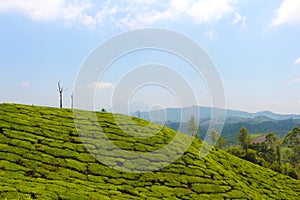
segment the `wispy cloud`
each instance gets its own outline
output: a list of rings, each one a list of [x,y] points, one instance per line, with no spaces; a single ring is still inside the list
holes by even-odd
[[[300,23],[300,11],[299,13],[300,7],[300,1],[298,0],[283,0],[279,8],[276,12],[276,16],[275,17],[272,21],[270,25],[272,26],[276,26],[284,24],[293,24]]]
[[[135,7],[130,4],[123,9],[125,16],[120,20],[119,25],[131,26],[152,24],[156,22],[171,21],[176,21],[182,18],[190,18],[194,23],[201,24],[206,23],[215,22],[219,20],[227,15],[235,11],[234,5],[238,2],[235,0],[190,0],[186,1],[178,0],[170,0],[163,3],[156,1],[152,1],[153,3],[145,6],[145,1],[136,1]]]
[[[234,20],[233,18],[232,24],[242,24],[242,26],[245,26],[246,24],[246,16],[242,16],[238,13],[236,11],[235,15]]]
[[[294,64],[300,64],[300,57],[298,58],[294,61]]]
[[[294,78],[290,81],[293,83],[300,83],[300,78]]]
[[[78,24],[91,27],[108,24],[120,27],[134,27],[139,26],[152,25],[158,22],[172,22],[177,21],[183,18],[190,18],[193,22],[198,24],[215,22],[232,13],[235,13],[235,6],[239,0],[168,0],[164,1],[154,0],[126,0],[122,1],[112,0],[108,0],[103,2],[87,0],[31,0],[24,1],[20,0],[2,0],[0,3],[0,11],[9,11],[22,13],[37,21],[43,21],[58,20],[63,21],[65,25],[70,26],[74,24]]]
[[[103,89],[112,88],[113,86],[113,84],[109,82],[94,82],[92,83],[88,85],[87,84],[87,88],[94,89]]]
[[[21,85],[23,87],[27,87],[31,84],[28,82],[22,82]]]
[[[214,30],[210,30],[210,31],[205,32],[205,36],[210,40],[213,41],[217,39],[217,35],[215,31]]]
[[[87,11],[92,8],[92,3],[88,0],[75,0],[71,1],[65,0],[25,0],[27,1],[19,0],[2,0],[0,3],[0,11],[6,11],[17,12],[29,16],[33,20],[38,21],[42,21],[61,20],[68,26],[76,23],[90,26],[95,25],[96,21],[93,17],[87,14]]]
[[[198,23],[204,23],[213,21],[217,21],[224,17],[225,16],[235,11],[234,6],[237,2],[238,1],[230,0],[201,0],[199,1],[195,1],[187,7],[186,11],[188,15],[189,15]]]

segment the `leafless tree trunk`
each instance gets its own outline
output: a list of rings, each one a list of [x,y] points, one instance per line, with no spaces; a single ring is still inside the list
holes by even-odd
[[[74,103],[74,93],[72,93],[71,96],[71,109],[73,109]]]
[[[61,85],[59,80],[58,85],[59,99],[60,104],[60,108],[62,108],[63,100],[63,95],[64,89]]]

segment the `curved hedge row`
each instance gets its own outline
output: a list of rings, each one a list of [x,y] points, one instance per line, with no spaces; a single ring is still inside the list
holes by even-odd
[[[173,163],[157,171],[144,173],[126,173],[111,168],[99,162],[85,147],[99,156],[103,153],[113,157],[112,165],[126,166],[130,169],[147,167],[152,160],[133,157],[129,159],[124,157],[121,152],[108,146],[97,145],[94,141],[100,135],[97,124],[101,126],[104,133],[113,143],[122,149],[134,152],[141,152],[154,151],[163,147],[173,139],[176,132],[170,129],[139,119],[121,115],[113,115],[109,113],[93,113],[85,111],[75,111],[82,112],[83,119],[78,120],[82,136],[87,136],[84,140],[84,145],[75,128],[73,113],[71,109],[60,109],[12,104],[0,104],[0,198],[7,199],[24,199],[28,198],[35,199],[241,199],[297,199],[300,195],[300,182],[285,176],[240,159],[218,149],[213,149],[205,158],[199,158],[198,154],[202,142],[196,139],[185,153]],[[169,159],[167,155],[157,154],[154,159],[159,165]],[[154,130],[158,133],[151,137],[134,137],[135,133],[145,136]],[[182,142],[189,136],[181,134]],[[97,121],[93,121],[92,115],[97,115]]]

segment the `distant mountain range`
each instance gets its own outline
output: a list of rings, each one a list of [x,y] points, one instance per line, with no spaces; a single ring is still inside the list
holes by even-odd
[[[224,112],[224,110],[217,108],[198,106],[190,106],[192,107],[178,108],[169,108],[162,110],[157,110],[149,112],[139,112],[141,113],[136,112],[131,114],[135,116],[139,115],[142,118],[150,121],[157,121],[154,119],[164,119],[165,121],[176,122],[186,122],[190,119],[191,115],[200,116],[200,121],[202,122],[211,119],[211,115],[212,111],[217,112]],[[268,121],[277,121],[291,119],[300,119],[300,115],[292,114],[277,114],[269,111],[265,111],[254,113],[244,112],[246,111],[232,110],[226,110],[226,121],[231,122],[255,121],[259,122]]]
[[[222,136],[230,143],[235,143],[237,134],[241,127],[246,127],[250,134],[265,134],[269,132],[273,132],[276,135],[281,138],[285,136],[295,125],[300,126],[300,115],[292,114],[278,114],[268,111],[253,113],[243,111],[233,110],[228,109],[230,110],[226,110],[225,121],[222,131]],[[199,123],[200,138],[203,139],[209,127],[210,123],[216,123],[218,120],[212,118],[211,115],[212,111],[218,113],[224,113],[224,110],[217,108],[206,107],[198,106],[190,106],[192,107],[180,108],[168,108],[164,110],[157,110],[149,112],[136,112],[131,114],[132,116],[136,116],[144,119],[150,121],[158,123],[162,123],[166,126],[176,130],[178,130],[180,123],[181,125],[181,131],[186,132],[191,115],[200,116],[200,119],[196,119]]]

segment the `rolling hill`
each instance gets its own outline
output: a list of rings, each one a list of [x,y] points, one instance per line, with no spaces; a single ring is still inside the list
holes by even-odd
[[[11,104],[0,104],[0,199],[142,199],[297,199],[300,195],[300,182],[288,177],[240,159],[221,150],[213,149],[206,157],[199,157],[199,151],[204,143],[197,139],[192,139],[192,143],[187,150],[179,148],[192,137],[172,130],[137,118],[103,112],[99,113],[66,109],[61,109]],[[163,154],[156,153],[153,157],[131,155],[158,151],[175,140],[179,144],[172,147],[170,152]],[[105,136],[115,145],[107,145],[106,141],[96,142]],[[177,159],[172,164],[167,165],[174,155]],[[129,152],[125,157],[124,151]],[[177,134],[180,139],[176,140]],[[183,155],[179,154],[184,150]]]

